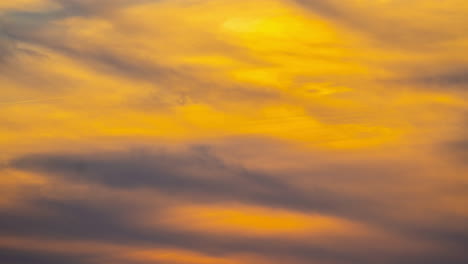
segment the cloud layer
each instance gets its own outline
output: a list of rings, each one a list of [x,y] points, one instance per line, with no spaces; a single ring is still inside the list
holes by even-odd
[[[454,263],[467,263],[468,227],[467,150],[466,127],[468,71],[467,4],[462,0],[319,0],[187,0],[105,0],[16,0],[0,3],[0,145],[0,263],[144,264],[149,263],[191,264],[241,264]]]

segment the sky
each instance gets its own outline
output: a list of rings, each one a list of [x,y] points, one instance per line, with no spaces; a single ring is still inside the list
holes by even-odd
[[[468,2],[464,0],[42,0],[2,0],[0,6],[0,263],[11,264],[446,264],[468,264],[468,56]]]

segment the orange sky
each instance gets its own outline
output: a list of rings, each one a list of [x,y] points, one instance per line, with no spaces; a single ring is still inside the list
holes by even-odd
[[[468,3],[464,0],[18,0],[0,1],[0,264],[48,263],[93,264],[267,264],[405,264],[468,263],[465,247],[468,243],[468,117]]]

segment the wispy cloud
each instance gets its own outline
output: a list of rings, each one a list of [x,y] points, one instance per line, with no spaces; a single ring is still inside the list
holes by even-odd
[[[339,0],[205,0],[201,1],[157,0],[16,0],[0,2],[0,193],[0,263],[105,263],[128,264],[163,263],[217,264],[402,263],[467,263],[464,249],[468,243],[466,174],[467,48],[467,6],[464,0]]]

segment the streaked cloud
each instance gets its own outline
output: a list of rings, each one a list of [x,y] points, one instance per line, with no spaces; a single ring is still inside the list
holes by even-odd
[[[191,264],[247,264],[444,263],[462,264],[468,261],[465,249],[468,242],[466,115],[467,111],[467,4],[462,0],[258,0],[246,1],[224,0],[14,0],[0,2],[0,193],[0,262],[14,263],[141,264],[151,263]]]

